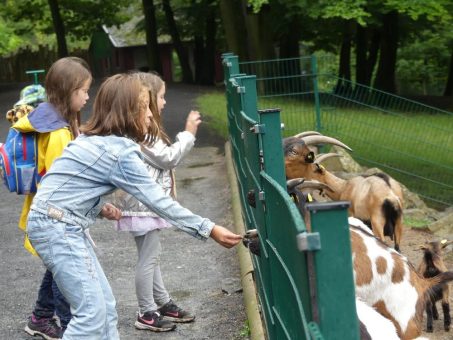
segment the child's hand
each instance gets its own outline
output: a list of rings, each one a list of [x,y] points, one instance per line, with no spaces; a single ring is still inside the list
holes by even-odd
[[[196,136],[197,131],[198,127],[201,123],[202,122],[200,113],[197,111],[191,111],[188,115],[186,122],[185,130],[191,133],[195,136]]]
[[[121,210],[117,208],[113,205],[109,203],[106,203],[102,208],[101,213],[100,211],[101,216],[110,220],[118,220],[120,219],[122,215]]]
[[[215,225],[212,230],[210,236],[212,238],[218,243],[226,248],[230,248],[236,245],[242,240],[242,236],[233,233],[227,229],[221,226],[217,225]]]

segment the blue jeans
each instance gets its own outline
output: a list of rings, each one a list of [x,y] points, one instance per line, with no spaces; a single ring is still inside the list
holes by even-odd
[[[52,273],[48,270],[45,271],[38,294],[38,298],[33,313],[38,318],[52,318],[55,312],[58,317],[59,317],[62,327],[66,328],[71,318],[70,306],[69,305],[60,291],[56,283],[53,279]]]
[[[116,303],[109,284],[93,250],[81,227],[60,221],[35,211],[31,211],[28,217],[27,233],[32,244],[47,268],[53,274],[53,278],[71,307],[72,318],[68,325],[63,337],[66,340],[115,340],[119,339],[117,327],[117,315],[115,307]]]

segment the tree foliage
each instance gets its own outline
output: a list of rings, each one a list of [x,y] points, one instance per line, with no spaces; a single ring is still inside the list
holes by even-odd
[[[102,1],[84,0],[53,0],[58,5],[60,14],[64,27],[66,39],[73,45],[77,46],[84,45],[86,46],[93,32],[102,25],[112,26],[117,25],[123,22],[127,19],[126,13],[122,10],[129,2],[125,0]],[[1,16],[11,30],[13,34],[21,37],[21,44],[30,46],[44,44],[56,45],[56,41],[50,37],[55,31],[48,0],[7,0],[0,4]]]
[[[58,47],[67,42],[70,50],[76,47],[87,47],[92,33],[102,25],[111,26],[120,24],[134,16],[144,16],[135,29],[146,31],[150,68],[159,69],[157,37],[171,36],[186,81],[195,81],[199,83],[210,83],[214,69],[213,61],[216,53],[230,51],[238,54],[241,60],[248,60],[296,57],[322,50],[337,55],[339,59],[337,72],[339,76],[390,91],[417,91],[430,93],[435,86],[437,93],[445,86],[445,93],[453,92],[453,24],[453,2],[449,0],[284,0],[137,0],[133,1],[119,0],[106,1],[94,0],[6,0],[0,2],[0,54],[14,53],[21,46],[49,45],[52,49],[57,46],[55,33],[59,33]],[[62,24],[58,29],[50,10],[50,3],[58,5]],[[186,45],[192,43],[193,61],[189,56]],[[441,85],[432,86],[436,82]]]

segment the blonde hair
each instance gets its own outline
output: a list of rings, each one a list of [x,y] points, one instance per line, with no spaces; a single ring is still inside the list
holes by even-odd
[[[146,89],[142,84],[138,78],[129,74],[118,74],[108,78],[102,83],[96,96],[91,116],[85,125],[81,127],[81,131],[87,135],[98,135],[102,136],[111,135],[123,136],[128,137],[139,143],[145,139],[146,133],[143,125],[145,121],[146,107],[144,107],[143,93],[148,94]]]
[[[157,73],[136,72],[132,74],[139,79],[143,85],[149,89],[150,97],[150,109],[152,113],[152,117],[147,138],[146,137],[145,143],[149,145],[153,145],[155,141],[156,137],[162,139],[167,145],[171,145],[171,141],[166,132],[163,126],[161,114],[159,111],[157,103],[158,100],[157,95],[162,88],[166,84]],[[150,137],[154,136],[154,138]]]
[[[45,80],[45,88],[48,102],[55,106],[55,107],[63,118],[69,123],[74,139],[78,134],[78,128],[81,122],[80,111],[75,113],[71,111],[71,98],[73,92],[83,87],[87,80],[92,80],[92,76],[88,65],[85,60],[77,57],[65,57],[54,62],[47,73]]]

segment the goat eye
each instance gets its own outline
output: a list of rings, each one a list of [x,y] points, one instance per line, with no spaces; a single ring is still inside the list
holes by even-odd
[[[314,154],[313,152],[309,152],[305,157],[305,162],[308,163],[313,163],[315,158]]]
[[[290,155],[295,156],[299,155],[298,154],[296,150],[295,149],[291,149],[290,151]]]

